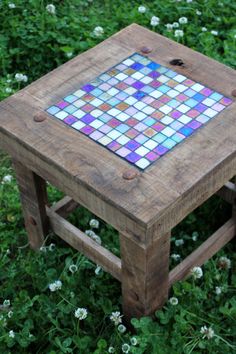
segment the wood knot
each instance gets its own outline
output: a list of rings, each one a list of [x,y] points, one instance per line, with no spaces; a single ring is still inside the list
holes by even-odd
[[[37,224],[36,220],[31,216],[30,215],[29,219],[28,219],[30,224],[34,226],[38,225]]]
[[[152,48],[144,46],[140,48],[140,50],[143,54],[147,54],[151,52],[152,52]]]
[[[44,121],[47,117],[46,117],[45,113],[41,112],[39,112],[35,114],[34,118],[33,118],[35,122],[40,122]]]
[[[130,169],[125,171],[124,172],[122,176],[122,177],[127,180],[131,180],[135,178],[138,174],[137,171],[133,170],[134,169]]]
[[[171,65],[178,66],[183,66],[184,64],[183,60],[181,59],[173,59],[169,62]]]
[[[236,89],[234,89],[231,94],[233,97],[236,97]]]

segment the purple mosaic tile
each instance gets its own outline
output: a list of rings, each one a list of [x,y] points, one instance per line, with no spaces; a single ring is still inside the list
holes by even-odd
[[[84,134],[121,158],[143,170],[174,148],[174,146],[187,138],[232,103],[231,99],[203,85],[154,62],[145,56],[135,53],[90,82],[85,84],[76,91],[63,98],[58,102],[48,108],[47,112],[63,123]]]

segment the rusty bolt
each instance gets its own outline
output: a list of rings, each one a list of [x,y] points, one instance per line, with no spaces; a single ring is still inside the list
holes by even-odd
[[[140,48],[140,50],[143,54],[147,54],[151,52],[152,52],[152,48],[144,46]]]
[[[127,180],[131,180],[135,178],[138,174],[137,171],[133,170],[134,169],[130,169],[125,171],[124,172],[122,176],[122,177]]]
[[[231,94],[232,94],[232,96],[236,97],[236,89],[234,89]]]
[[[45,120],[46,119],[46,115],[42,112],[39,112],[35,114],[34,118],[33,118],[35,122],[41,122]]]

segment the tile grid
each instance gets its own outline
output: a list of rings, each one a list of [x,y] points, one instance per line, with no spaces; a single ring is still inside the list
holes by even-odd
[[[135,53],[75,92],[67,96],[61,101],[47,109],[48,113],[91,138],[119,156],[143,170],[165,154],[232,103],[232,100],[215,91],[149,59],[139,54]]]

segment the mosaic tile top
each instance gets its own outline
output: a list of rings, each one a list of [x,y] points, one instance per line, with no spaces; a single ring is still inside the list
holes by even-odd
[[[169,151],[203,125],[214,117],[231,104],[232,100],[213,90],[149,59],[139,54],[135,53],[95,79],[47,109],[47,112],[68,125],[91,138],[130,163],[143,170]]]

